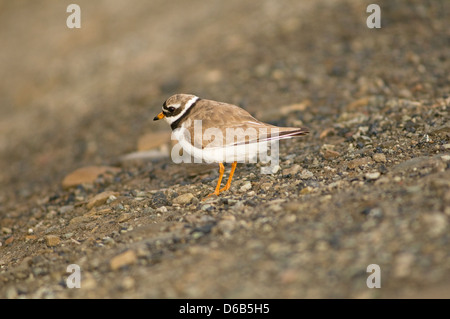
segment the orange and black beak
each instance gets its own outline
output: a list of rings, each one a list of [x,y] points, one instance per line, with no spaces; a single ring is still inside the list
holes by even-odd
[[[153,120],[155,120],[153,121],[159,120],[165,117],[165,115],[161,112],[156,116],[155,116]]]

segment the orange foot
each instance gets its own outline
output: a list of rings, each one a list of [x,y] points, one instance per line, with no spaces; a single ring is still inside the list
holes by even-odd
[[[233,162],[232,167],[230,173],[230,175],[226,184],[223,188],[220,189],[220,187],[224,172],[224,167],[222,163],[219,163],[219,173],[220,173],[217,185],[215,191],[204,198],[203,201],[210,197],[210,196],[214,195],[218,196],[221,192],[229,190],[231,183],[237,164],[237,162]]]

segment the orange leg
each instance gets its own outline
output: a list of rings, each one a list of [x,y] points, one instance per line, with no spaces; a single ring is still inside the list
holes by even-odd
[[[220,191],[220,187],[221,183],[224,173],[225,169],[223,163],[219,163],[219,177],[217,185],[215,191],[207,196],[208,197],[214,195],[219,195]]]
[[[236,161],[232,163],[232,165],[230,173],[228,180],[226,184],[223,188],[219,190],[219,192],[226,191],[230,188],[232,179],[237,165],[237,163]]]

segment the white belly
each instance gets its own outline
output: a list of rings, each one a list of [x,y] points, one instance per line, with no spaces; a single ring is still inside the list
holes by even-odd
[[[278,158],[278,141],[267,141],[256,143],[222,146],[224,147],[208,147],[202,148],[193,146],[190,140],[187,139],[183,133],[183,129],[178,129],[173,132],[172,137],[178,141],[183,151],[193,158],[193,162],[198,163],[204,162],[209,163],[220,163],[218,162],[227,163],[237,162],[244,163],[256,163],[257,161],[261,161],[265,163],[273,159],[273,155]],[[270,159],[268,154],[268,153],[270,153]]]

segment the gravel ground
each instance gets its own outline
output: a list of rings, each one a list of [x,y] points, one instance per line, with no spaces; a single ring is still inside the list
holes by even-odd
[[[72,31],[65,26],[67,2],[0,2],[0,63],[5,79],[0,85],[0,294],[4,298],[450,298],[450,122],[450,54],[449,1],[381,1],[381,29],[366,28],[366,7],[371,1],[163,1],[78,1],[82,11],[82,29]],[[280,163],[271,174],[261,174],[262,164],[239,164],[230,191],[202,200],[213,191],[218,175],[218,165],[174,164],[170,158],[170,131],[166,124],[152,121],[166,97],[181,92],[240,105],[261,120],[277,125],[309,127],[310,136],[280,142]],[[81,289],[69,289],[66,285],[69,264],[80,265]],[[381,289],[366,287],[369,264],[380,265]]]

